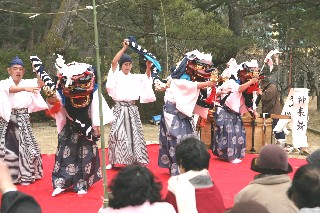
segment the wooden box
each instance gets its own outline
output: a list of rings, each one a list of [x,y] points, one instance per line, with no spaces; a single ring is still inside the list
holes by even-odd
[[[272,118],[267,118],[265,121],[265,128],[264,125],[264,119],[262,118],[257,118],[254,123],[254,128],[253,127],[252,117],[249,115],[245,114],[242,118],[243,122],[246,132],[246,152],[253,153],[258,153],[263,146],[267,144],[271,144],[271,140],[273,136],[272,131]],[[251,142],[253,141],[254,143]]]
[[[272,138],[273,137],[272,130],[272,118],[267,118],[265,121],[265,125],[266,130],[264,132],[264,119],[262,118],[257,118],[254,123],[254,129],[253,126],[252,118],[249,114],[245,114],[242,118],[244,126],[246,133],[246,152],[249,153],[258,153],[263,146],[267,144],[271,144]],[[205,144],[208,149],[212,149],[211,148],[212,137],[214,137],[214,122],[210,116],[210,120],[208,116],[208,118],[203,124],[200,130],[200,137],[201,139]],[[254,130],[254,135],[253,132],[253,128]],[[254,143],[251,142],[253,141]]]

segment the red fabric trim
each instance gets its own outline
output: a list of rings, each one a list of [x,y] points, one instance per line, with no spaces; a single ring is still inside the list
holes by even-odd
[[[225,211],[225,207],[223,199],[220,191],[215,184],[211,187],[207,188],[200,188],[195,190],[196,198],[196,208],[197,206],[198,213],[224,213]],[[165,201],[173,205],[174,209],[175,208],[176,212],[178,212],[176,200],[175,195],[170,191],[169,190],[166,196]]]
[[[211,93],[209,97],[205,100],[206,103],[210,105],[214,102],[216,101],[216,87],[212,87]]]
[[[248,94],[252,94],[254,90],[255,91],[258,91],[259,89],[259,85],[260,84],[256,83],[255,84],[248,87],[247,92]]]
[[[61,107],[61,105],[60,101],[56,101],[51,109],[47,110],[45,110],[46,115],[52,117],[53,117],[53,115],[59,112]]]

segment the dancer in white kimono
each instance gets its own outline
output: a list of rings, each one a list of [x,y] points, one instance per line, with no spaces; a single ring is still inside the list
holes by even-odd
[[[122,164],[126,165],[138,162],[142,164],[146,164],[149,163],[148,152],[147,154],[146,143],[142,129],[142,125],[138,109],[134,102],[140,99],[140,103],[145,103],[154,102],[156,99],[152,86],[153,82],[151,76],[151,69],[152,63],[149,61],[146,62],[146,74],[135,74],[131,73],[132,65],[133,67],[131,56],[124,54],[128,46],[128,40],[123,40],[123,47],[115,56],[112,62],[111,68],[109,72],[106,87],[108,93],[115,102],[115,106],[113,108],[115,119],[112,124],[109,136],[108,146],[109,150],[109,165],[107,165],[107,169],[113,168],[115,164]]]
[[[25,70],[23,61],[19,57],[14,57],[7,68],[10,78],[0,81],[0,154],[0,160],[5,161],[9,168],[14,183],[19,183],[23,185],[28,185],[38,179],[42,178],[43,174],[43,168],[40,150],[31,127],[29,113],[35,112],[47,109],[47,105],[40,93],[40,88],[42,82],[36,78],[32,79],[23,79]]]
[[[199,60],[199,65],[210,68],[214,65],[211,63],[212,58],[211,54],[204,54],[197,51],[193,51],[186,54],[185,58],[181,61],[168,79],[168,81],[165,87],[164,105],[160,123],[159,144],[160,142],[158,161],[158,166],[165,168],[169,168],[170,176],[179,175],[178,166],[176,162],[175,147],[185,136],[196,135],[195,130],[195,126],[193,118],[194,113],[205,119],[207,118],[208,110],[209,108],[202,107],[204,100],[201,100],[200,89],[215,86],[215,83],[211,81],[207,81],[201,82],[191,81],[192,77],[190,72],[186,73],[188,60]],[[163,90],[161,85],[157,85],[158,90]],[[199,70],[197,70],[194,76],[199,76]],[[209,77],[211,75],[208,71]]]
[[[246,134],[241,115],[248,111],[248,106],[246,106],[243,94],[250,86],[257,84],[258,80],[257,78],[252,78],[246,82],[242,82],[243,77],[238,74],[243,70],[240,70],[237,65],[235,59],[231,59],[227,69],[224,70],[222,74],[227,80],[217,88],[217,94],[221,99],[220,103],[221,107],[217,107],[214,116],[216,129],[215,127],[214,137],[212,137],[212,150],[213,154],[223,160],[233,163],[240,163],[245,156],[246,140]],[[238,77],[243,84],[237,84]]]

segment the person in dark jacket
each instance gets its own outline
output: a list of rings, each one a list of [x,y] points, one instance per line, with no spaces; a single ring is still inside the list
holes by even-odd
[[[279,93],[277,88],[276,85],[271,82],[269,78],[265,77],[267,78],[262,79],[261,82],[261,88],[258,92],[258,93],[261,97],[262,109],[262,113],[275,114],[276,114],[280,115],[282,111],[280,102]],[[286,139],[283,131],[279,132],[274,132],[274,135],[278,143],[285,144]],[[272,127],[273,130],[279,119],[277,119],[273,118]]]
[[[319,148],[314,151],[308,156],[307,155],[306,161],[307,159],[308,164],[310,164],[320,167],[320,148]]]
[[[320,212],[320,167],[312,164],[307,164],[302,166],[298,169],[294,175],[292,183],[287,193],[289,198],[292,200],[299,209],[299,213],[313,213]]]
[[[12,180],[11,175],[7,166],[4,162],[0,160],[0,193],[2,194],[1,203],[1,208],[0,212],[3,213],[42,213],[41,208],[35,199],[31,196],[21,192],[17,190],[17,188],[14,184]]]

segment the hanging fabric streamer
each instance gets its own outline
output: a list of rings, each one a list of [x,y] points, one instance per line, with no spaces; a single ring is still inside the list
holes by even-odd
[[[294,148],[308,147],[306,132],[307,131],[308,115],[308,108],[309,98],[308,93],[309,89],[305,88],[292,88],[289,93],[281,114],[283,115],[287,115],[291,116],[291,119],[280,119],[277,124],[273,131],[280,132],[283,130],[287,135],[290,132],[286,130],[286,126],[289,122],[292,132],[292,141]]]

